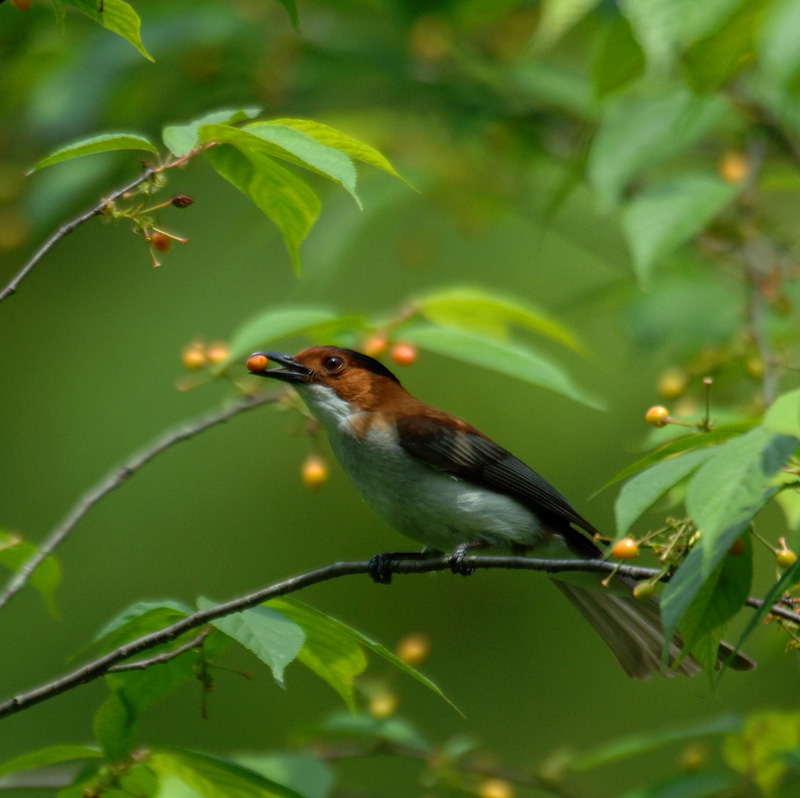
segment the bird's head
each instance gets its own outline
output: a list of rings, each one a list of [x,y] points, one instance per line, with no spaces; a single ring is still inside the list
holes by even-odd
[[[316,415],[325,414],[325,408],[343,400],[352,411],[376,411],[405,393],[396,376],[377,360],[356,351],[332,346],[314,346],[303,350],[294,356],[270,351],[255,352],[246,363],[252,374],[291,383]],[[278,364],[279,368],[267,368],[270,360]]]

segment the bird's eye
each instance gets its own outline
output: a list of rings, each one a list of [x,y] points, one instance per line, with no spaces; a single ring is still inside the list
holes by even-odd
[[[345,362],[343,358],[335,355],[326,357],[323,361],[323,366],[326,371],[330,373],[335,373],[340,371],[345,367]]]

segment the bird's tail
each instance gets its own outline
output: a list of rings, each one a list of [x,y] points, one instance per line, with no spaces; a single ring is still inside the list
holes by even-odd
[[[608,590],[584,588],[553,578],[556,585],[579,610],[604,640],[625,672],[634,679],[645,680],[660,672],[670,677],[680,673],[693,677],[703,669],[692,656],[688,654],[675,665],[682,652],[683,641],[679,635],[675,636],[668,646],[668,667],[664,666],[662,659],[664,643],[664,634],[657,601],[641,602],[631,596],[619,595]],[[722,642],[719,647],[717,668],[727,659],[727,665],[736,670],[753,670],[756,666],[755,662],[739,652],[735,652],[729,644]]]

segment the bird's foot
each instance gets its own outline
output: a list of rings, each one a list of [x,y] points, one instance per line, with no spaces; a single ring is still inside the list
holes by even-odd
[[[449,561],[451,571],[455,574],[459,574],[463,576],[468,576],[474,573],[475,569],[465,564],[464,560],[468,554],[472,549],[482,547],[482,545],[468,542],[460,544],[455,548],[450,556]]]

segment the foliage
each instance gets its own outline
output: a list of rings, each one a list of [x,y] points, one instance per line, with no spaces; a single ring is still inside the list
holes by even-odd
[[[66,223],[27,261],[1,297],[4,301],[67,234],[95,217],[132,226],[159,267],[173,242],[188,240],[164,228],[161,218],[200,199],[179,193],[163,201],[166,186],[209,167],[274,225],[303,284],[283,303],[270,297],[229,329],[224,346],[193,342],[183,353],[192,378],[181,387],[219,386],[241,397],[264,389],[241,368],[248,355],[261,347],[323,341],[360,348],[385,359],[401,344],[502,379],[519,380],[595,409],[610,404],[590,387],[592,365],[603,353],[575,329],[586,315],[624,320],[634,347],[666,365],[657,390],[675,409],[663,412],[648,448],[606,484],[620,483],[612,541],[630,536],[655,555],[666,637],[677,633],[714,681],[718,646],[732,620],[744,617],[736,647],[756,642],[764,621],[780,629],[790,657],[800,645],[795,609],[800,563],[791,561],[800,523],[800,391],[797,386],[798,235],[800,55],[793,34],[800,20],[799,0],[720,0],[715,3],[546,0],[538,7],[494,2],[386,3],[366,36],[361,25],[369,4],[307,5],[279,0],[283,34],[273,12],[250,4],[141,4],[141,15],[123,0],[54,2],[59,29],[85,31],[70,7],[104,29],[87,33],[86,70],[69,39],[50,64],[36,63],[45,23],[30,21],[25,36],[8,43],[10,68],[0,80],[3,114],[0,133],[12,143],[0,193],[0,249],[13,254],[56,218],[69,219],[71,193],[100,198],[95,210]],[[328,614],[285,597],[207,622],[107,668],[107,696],[94,713],[94,745],[60,744],[0,762],[0,777],[71,762],[60,796],[329,796],[335,760],[381,753],[422,761],[426,790],[488,796],[488,776],[559,795],[582,774],[676,745],[685,746],[681,772],[627,788],[632,796],[790,796],[800,782],[800,720],[793,706],[711,718],[608,741],[589,752],[561,751],[519,773],[487,766],[463,736],[436,745],[395,713],[396,693],[389,679],[366,674],[370,650],[447,702],[443,692],[410,662]],[[346,218],[379,219],[389,176],[407,197],[433,196],[462,230],[480,228],[510,209],[605,264],[613,276],[570,294],[573,315],[544,310],[529,299],[527,271],[509,289],[493,285],[493,263],[444,286],[428,284],[412,270],[390,307],[362,301],[346,265],[356,235]],[[205,700],[224,655],[237,647],[252,653],[289,692],[295,660],[333,689],[348,710],[291,734],[301,749],[242,757],[212,755],[144,740],[142,721],[157,705],[198,682]],[[195,611],[176,601],[141,601],[110,620],[89,647],[99,658],[188,619]],[[64,536],[38,546],[13,531],[0,532],[0,564],[36,589],[53,617],[62,567],[52,554]],[[424,218],[400,249],[411,264],[428,263]],[[318,431],[288,394],[270,403],[313,437]],[[119,169],[136,175],[132,151],[146,166],[128,190],[109,195]],[[327,225],[325,252],[307,256],[312,228]],[[326,183],[355,202],[338,216]],[[171,77],[195,69],[192,97]],[[761,517],[781,511],[783,527],[764,532]],[[148,78],[121,77],[135,55]],[[31,190],[24,203],[20,166],[30,164]],[[125,51],[110,49],[108,30],[125,40]],[[129,79],[137,87],[130,104],[121,101]],[[76,506],[80,519],[103,494]],[[764,600],[749,618],[750,592]],[[606,242],[600,230],[618,238],[624,250]],[[373,168],[360,181],[355,161]],[[201,597],[200,613],[218,606]]]

